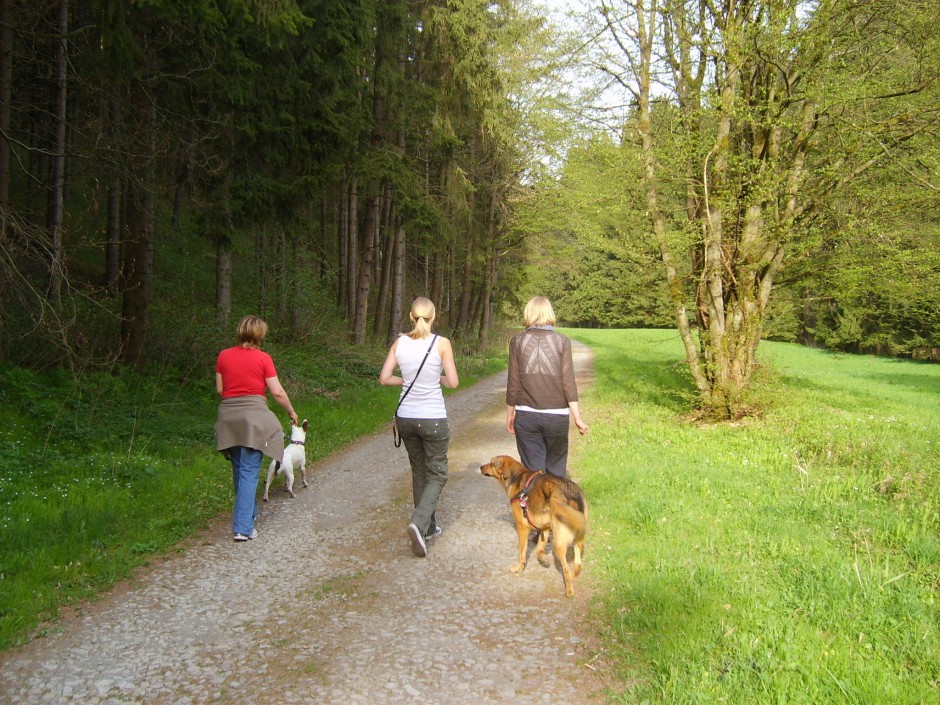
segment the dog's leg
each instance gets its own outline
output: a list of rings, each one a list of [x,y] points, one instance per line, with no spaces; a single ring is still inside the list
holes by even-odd
[[[577,577],[580,575],[582,568],[582,558],[584,543],[584,531],[578,533],[573,544],[574,548],[574,576]]]
[[[548,545],[548,541],[551,534],[550,530],[545,530],[538,533],[536,545],[536,556],[539,562],[542,566],[547,567],[551,564],[546,553],[546,549]]]
[[[263,497],[263,501],[269,501],[269,489],[271,485],[276,472],[277,466],[277,461],[272,461],[269,467]]]
[[[545,553],[545,549],[548,542],[548,538],[550,534],[550,530],[543,530],[538,532],[536,547],[536,555],[539,562],[542,566],[547,567],[549,566],[549,560]]]
[[[523,571],[526,565],[529,533],[529,525],[518,505],[514,504],[512,508],[516,526],[518,538],[518,547],[519,551],[517,564],[511,570],[512,573],[519,573]]]
[[[294,474],[291,462],[284,463],[283,468],[286,480],[286,490],[292,498],[296,497],[293,491]]]
[[[307,489],[308,485],[306,475],[306,470],[305,453],[302,453],[299,465],[302,476],[303,487]]]
[[[567,559],[567,555],[568,549],[572,542],[573,537],[569,529],[558,522],[552,522],[557,525],[553,527],[552,547],[555,558],[560,563],[563,572],[565,588],[565,596],[570,597],[574,595],[573,583],[574,577],[570,566]]]

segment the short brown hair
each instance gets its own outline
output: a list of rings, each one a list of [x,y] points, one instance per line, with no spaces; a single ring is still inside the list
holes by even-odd
[[[268,331],[268,327],[265,321],[259,317],[254,315],[249,315],[242,318],[237,327],[237,340],[239,345],[244,346],[258,346],[264,338]]]

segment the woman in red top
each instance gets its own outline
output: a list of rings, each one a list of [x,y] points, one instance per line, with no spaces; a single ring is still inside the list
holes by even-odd
[[[245,541],[258,537],[254,522],[257,515],[256,495],[263,455],[279,461],[283,458],[284,434],[280,422],[268,407],[266,392],[270,391],[274,399],[288,414],[293,425],[298,424],[298,418],[285,391],[279,381],[271,355],[258,349],[268,330],[267,324],[259,317],[250,315],[243,318],[237,326],[237,345],[221,351],[216,363],[216,389],[221,398],[215,432],[218,450],[226,454],[232,463],[235,498],[233,513],[233,536],[235,541]]]

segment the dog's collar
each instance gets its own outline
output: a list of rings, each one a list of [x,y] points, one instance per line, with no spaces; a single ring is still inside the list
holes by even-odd
[[[299,441],[294,440],[290,441],[290,444],[304,445],[305,441]]]

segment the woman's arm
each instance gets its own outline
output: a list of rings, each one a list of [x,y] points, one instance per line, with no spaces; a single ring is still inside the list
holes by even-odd
[[[442,371],[441,384],[451,389],[455,389],[459,384],[459,379],[455,364],[453,351],[451,342],[446,338],[441,337],[438,341],[438,351],[442,361]]]
[[[217,393],[221,396],[223,392],[224,387],[223,386],[223,379],[221,373],[216,372],[215,377],[215,384]]]
[[[568,404],[570,413],[581,435],[587,434],[589,426],[583,421],[583,419],[581,415],[579,402],[573,401]]]
[[[384,386],[402,386],[404,381],[402,377],[393,374],[397,366],[396,352],[397,348],[397,339],[390,348],[386,359],[381,371],[379,381]]]
[[[271,393],[276,402],[286,411],[291,419],[293,425],[297,425],[299,421],[298,417],[292,406],[287,394],[276,376],[265,379],[267,388]]]

